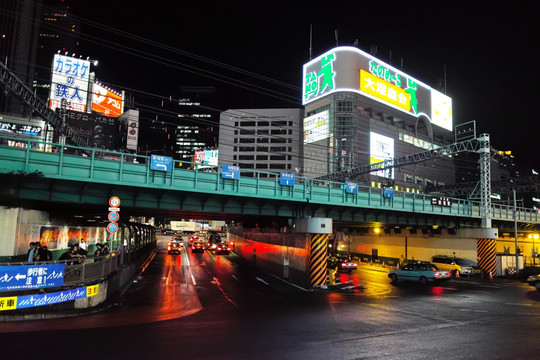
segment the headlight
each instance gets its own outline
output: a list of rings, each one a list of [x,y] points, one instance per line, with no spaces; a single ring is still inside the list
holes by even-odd
[[[535,276],[529,276],[527,279],[527,281],[535,281],[536,280]]]

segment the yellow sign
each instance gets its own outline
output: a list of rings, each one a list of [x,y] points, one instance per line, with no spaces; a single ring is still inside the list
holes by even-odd
[[[99,290],[99,284],[95,284],[97,285],[88,286],[86,287],[86,291],[87,297],[90,297],[98,294]]]
[[[370,95],[385,102],[401,108],[407,111],[411,111],[410,95],[403,89],[372,74],[360,68],[360,91]]]
[[[13,297],[1,297],[0,300],[0,311],[5,310],[11,310],[16,309],[17,305],[17,297],[15,296]]]

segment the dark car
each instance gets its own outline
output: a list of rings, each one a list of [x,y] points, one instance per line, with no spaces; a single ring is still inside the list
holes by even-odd
[[[204,245],[205,244],[201,241],[194,241],[192,245],[192,253],[197,253],[195,252],[203,253],[205,248]]]
[[[215,251],[218,244],[221,243],[221,238],[217,235],[210,235],[206,244],[206,248],[211,251]]]
[[[532,275],[527,278],[527,283],[532,286],[533,286],[538,290],[540,290],[540,275],[538,274],[536,275]]]
[[[180,254],[182,247],[179,242],[171,241],[173,242],[169,242],[168,245],[167,250],[168,248],[168,254]]]
[[[221,254],[225,255],[229,255],[231,250],[230,245],[225,242],[223,242],[216,245],[215,252],[217,255]]]

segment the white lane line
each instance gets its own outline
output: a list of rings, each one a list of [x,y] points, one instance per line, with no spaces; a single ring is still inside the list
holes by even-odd
[[[190,274],[191,276],[192,281],[194,286],[198,285],[197,284],[194,276],[192,275],[194,274]]]

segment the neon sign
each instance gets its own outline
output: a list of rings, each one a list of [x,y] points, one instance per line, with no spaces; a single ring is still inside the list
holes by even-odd
[[[350,92],[362,95],[415,117],[424,116],[430,120],[433,124],[451,131],[453,129],[452,118],[451,98],[434,90],[429,86],[397,69],[354,47],[336,47],[303,65],[303,87],[302,102],[304,106],[321,98],[336,92]]]

